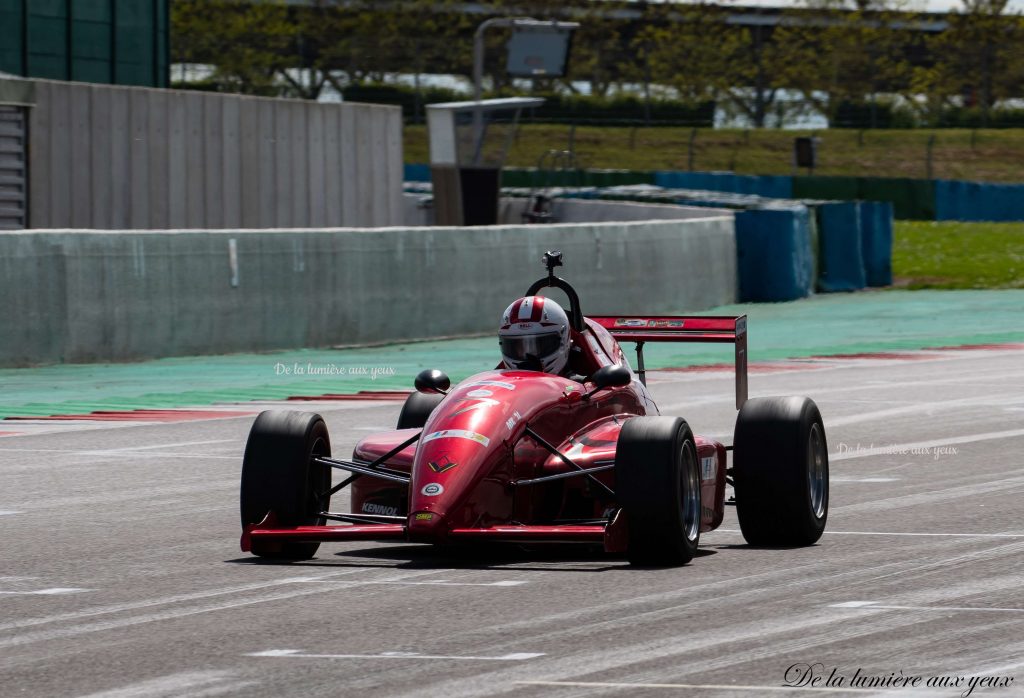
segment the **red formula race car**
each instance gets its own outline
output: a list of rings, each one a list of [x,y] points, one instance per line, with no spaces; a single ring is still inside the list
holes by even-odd
[[[732,485],[742,534],[751,545],[798,546],[815,544],[825,528],[829,495],[828,462],[824,425],[814,401],[804,397],[746,398],[746,317],[583,317],[575,289],[553,273],[561,254],[547,253],[548,276],[532,285],[527,297],[549,287],[561,288],[569,298],[573,372],[587,378],[580,380],[529,370],[492,370],[472,376],[449,390],[449,379],[439,371],[422,371],[400,415],[396,430],[367,436],[356,445],[351,460],[333,459],[327,427],[317,413],[266,411],[255,420],[245,449],[241,486],[242,549],[267,559],[296,560],[312,558],[322,542],[374,540],[441,544],[478,543],[586,543],[603,545],[609,553],[624,553],[633,565],[684,565],[695,556],[701,533],[715,529],[723,521],[727,484]],[[732,447],[695,435],[683,418],[660,415],[645,385],[642,348],[645,342],[726,342],[735,343],[737,419]],[[330,512],[330,496],[350,486],[351,512]],[[619,342],[637,344],[638,370],[633,373]],[[333,485],[332,471],[344,471],[347,477]],[[727,467],[727,450],[733,450],[733,467]]]

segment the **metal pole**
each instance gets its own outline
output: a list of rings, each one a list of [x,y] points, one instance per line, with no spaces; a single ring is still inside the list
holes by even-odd
[[[511,27],[516,20],[507,18],[494,18],[483,21],[477,28],[474,34],[473,65],[474,98],[475,104],[473,119],[473,141],[474,165],[478,165],[482,150],[480,142],[482,135],[482,109],[480,105],[482,97],[482,83],[484,68],[484,56],[485,50],[484,37],[486,29],[494,26]]]

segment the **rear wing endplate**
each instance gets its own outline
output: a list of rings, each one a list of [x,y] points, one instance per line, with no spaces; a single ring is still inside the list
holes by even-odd
[[[608,331],[617,342],[634,342],[637,346],[638,374],[641,381],[646,385],[643,355],[643,347],[646,342],[688,342],[733,343],[735,351],[736,408],[740,409],[747,399],[748,388],[747,373],[747,316],[660,316],[641,317],[633,316],[587,316]]]

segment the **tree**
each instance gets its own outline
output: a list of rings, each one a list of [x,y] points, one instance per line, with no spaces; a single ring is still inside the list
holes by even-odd
[[[981,126],[989,125],[992,110],[1000,100],[1019,95],[1024,67],[1019,47],[1023,36],[1020,16],[1007,13],[1007,0],[963,0],[962,11],[952,11],[947,15],[948,29],[929,41],[930,54],[934,57],[934,64],[919,68],[915,75],[915,86],[927,96],[926,107],[928,116],[935,122],[940,122],[944,111],[956,106],[975,108],[978,112]]]
[[[727,72],[720,53],[724,45],[728,45],[734,33],[727,27],[719,10],[712,6],[700,4],[674,7],[667,13],[663,22],[646,24],[634,41],[634,45],[647,47],[652,73],[656,82],[671,87],[680,99],[691,104],[715,100],[727,87]]]
[[[171,5],[172,35],[172,54],[174,62],[211,65],[214,70],[209,80],[221,90],[251,94],[279,95],[286,91],[279,85],[279,72],[294,40],[295,27],[284,2],[268,2],[256,4],[241,4],[224,0],[179,0]]]
[[[804,105],[826,117],[833,126],[841,106],[867,107],[874,125],[878,93],[901,92],[910,80],[910,65],[905,52],[907,36],[900,28],[907,19],[887,0],[871,3],[861,0],[857,10],[845,9],[841,0],[823,0],[799,14],[790,14],[776,31],[774,42],[785,56],[780,62],[780,82],[788,89],[798,92]]]

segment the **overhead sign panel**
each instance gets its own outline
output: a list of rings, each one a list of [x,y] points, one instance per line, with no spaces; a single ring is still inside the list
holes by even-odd
[[[511,38],[507,45],[507,73],[514,77],[562,77],[566,72],[572,34],[572,29],[549,23],[538,23],[529,25],[515,24]]]

